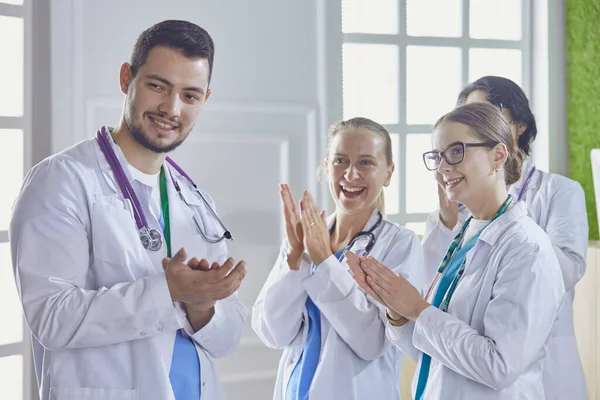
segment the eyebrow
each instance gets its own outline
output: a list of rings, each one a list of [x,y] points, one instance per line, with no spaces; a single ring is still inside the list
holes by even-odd
[[[376,157],[371,155],[366,154],[362,154],[358,156],[364,158],[378,159]],[[342,156],[347,157],[347,155],[342,153],[334,153],[334,156]]]
[[[144,76],[147,79],[159,81],[169,87],[173,87],[174,86],[171,82],[164,78],[156,74],[149,74]],[[204,89],[197,87],[185,87],[184,90],[188,91],[192,91],[200,93],[202,95],[206,94],[205,93]]]

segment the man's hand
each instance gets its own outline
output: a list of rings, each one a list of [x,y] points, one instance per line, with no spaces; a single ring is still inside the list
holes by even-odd
[[[210,307],[217,301],[228,297],[238,289],[246,274],[245,261],[241,261],[234,266],[233,258],[228,258],[222,266],[217,267],[218,263],[213,263],[214,268],[208,268],[206,259],[196,263],[195,259],[191,260],[189,265],[184,263],[187,257],[186,251],[182,247],[172,259],[164,258],[162,262],[171,296],[173,302],[182,302],[186,304],[204,304]]]

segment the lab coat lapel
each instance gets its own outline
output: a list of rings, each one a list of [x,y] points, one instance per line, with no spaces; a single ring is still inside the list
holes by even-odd
[[[202,255],[209,253],[204,241],[194,240],[198,235],[197,229],[194,220],[194,210],[185,203],[178,194],[171,179],[171,175],[167,173],[167,187],[169,199],[169,210],[171,230],[171,245],[173,254],[183,247],[187,250],[188,258],[197,257],[200,259],[206,257]],[[174,178],[178,180],[181,190],[184,190],[185,183],[181,182],[178,176],[173,174]],[[163,165],[166,171],[169,171],[169,167],[166,161]],[[202,246],[202,248],[197,247]]]

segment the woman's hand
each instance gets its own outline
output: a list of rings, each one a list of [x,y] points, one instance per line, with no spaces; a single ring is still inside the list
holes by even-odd
[[[287,260],[289,268],[293,270],[298,270],[304,249],[304,237],[302,224],[300,215],[297,210],[291,190],[287,184],[280,184],[280,194],[283,206],[288,244],[288,249]]]
[[[431,305],[422,298],[418,291],[403,276],[394,274],[391,270],[370,256],[361,263],[361,267],[366,276],[366,281],[371,290],[380,297],[387,306],[394,311],[410,320],[416,320],[422,311]]]
[[[381,304],[387,307],[389,307],[378,294],[374,292],[370,285],[367,282],[367,276],[364,271],[361,265],[364,262],[363,259],[351,251],[346,251],[344,254],[346,258],[347,263],[351,270],[353,274],[353,278],[362,289],[374,299]]]
[[[305,191],[304,196],[300,202],[302,217],[302,229],[304,233],[304,245],[310,257],[315,265],[319,265],[327,258],[332,255],[330,240],[330,235],[328,230],[324,211],[319,212],[315,202],[309,192]]]

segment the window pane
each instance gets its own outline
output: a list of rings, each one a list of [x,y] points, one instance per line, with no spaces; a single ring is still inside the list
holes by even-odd
[[[521,0],[504,0],[500,1],[482,0],[470,0],[470,35],[472,38],[485,39],[520,40],[522,35],[521,30],[521,11],[522,9]]]
[[[407,0],[406,4],[407,24],[407,34],[411,36],[428,36],[451,37],[462,37],[462,0]]]
[[[1,3],[16,5],[23,5],[23,0],[0,0],[0,4]]]
[[[411,230],[416,233],[415,234],[423,236],[425,234],[426,222],[415,222],[413,223],[406,223],[404,227]]]
[[[422,160],[422,154],[432,149],[431,138],[431,134],[408,134],[406,138],[406,167],[405,171],[406,193],[406,213],[429,213],[437,208],[438,202],[437,185],[434,178],[434,173],[426,169]]]
[[[2,304],[0,315],[2,322],[2,329],[0,329],[0,345],[12,343],[17,343],[23,341],[23,330],[22,307],[17,292],[13,272],[10,253],[10,247],[8,243],[0,243],[0,304]],[[9,398],[5,397],[0,395],[0,398]]]
[[[442,47],[407,46],[407,123],[433,125],[439,117],[453,109],[456,103],[456,99],[461,89],[461,52],[460,48]]]
[[[24,74],[24,43],[23,20],[20,18],[0,16],[0,54],[2,54],[0,65],[0,116],[23,116]]]
[[[471,82],[487,75],[494,75],[504,77],[512,80],[520,86],[522,79],[522,59],[520,50],[510,49],[496,49],[474,48],[469,50],[469,81]]]
[[[395,165],[395,169],[390,184],[387,188],[384,188],[385,204],[385,210],[386,214],[390,215],[399,213],[399,181],[400,177],[399,154],[400,149],[399,140],[399,134],[390,134],[392,143],[393,161]]]
[[[23,357],[20,355],[12,355],[14,356],[0,357],[0,398],[5,399],[12,399],[19,400],[23,399]]]
[[[342,33],[363,33],[386,34],[394,34],[398,33],[398,0],[379,0],[375,1],[363,0],[342,0]]]
[[[398,90],[398,78],[399,74],[398,59],[398,47],[394,45],[380,45],[345,43],[342,48],[343,60],[343,107],[344,119],[360,116],[370,118],[381,124],[393,124],[398,123],[398,111],[399,107]]]
[[[0,175],[2,182],[2,190],[0,193],[0,231],[6,231],[8,228],[12,205],[20,190],[23,178],[24,151],[23,140],[23,132],[20,130],[14,130],[0,129],[0,171]]]

